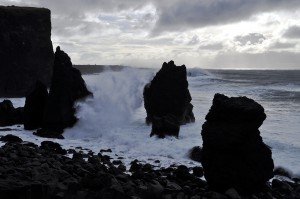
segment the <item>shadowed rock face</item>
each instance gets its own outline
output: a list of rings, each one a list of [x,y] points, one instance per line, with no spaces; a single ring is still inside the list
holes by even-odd
[[[35,134],[44,137],[60,137],[64,129],[68,127],[72,127],[76,123],[77,119],[75,116],[75,111],[74,104],[76,100],[80,99],[92,94],[91,92],[87,90],[86,85],[78,69],[73,68],[71,60],[69,56],[65,52],[60,50],[60,47],[57,47],[55,54],[55,59],[54,64],[52,81],[49,95],[44,116],[43,121],[43,128]]]
[[[266,117],[263,107],[253,100],[246,97],[235,97],[229,98],[224,95],[216,94],[213,100],[213,104],[209,112],[206,117],[206,121],[203,125],[202,130],[203,148],[201,154],[201,160],[205,173],[205,177],[211,188],[221,191],[224,191],[232,187],[236,189],[240,192],[248,193],[259,191],[269,179],[273,177],[273,171],[274,165],[270,148],[264,144],[258,129],[262,124]]]
[[[23,124],[23,109],[22,107],[18,108],[15,108],[10,100],[4,100],[4,101],[0,103],[0,126],[9,126],[17,124]]]
[[[188,83],[187,79],[186,68],[184,65],[180,66],[176,66],[172,60],[168,63],[164,63],[162,67],[150,83],[145,86],[144,91],[144,104],[147,114],[146,123],[152,123],[152,131],[151,135],[157,135],[160,137],[164,137],[165,135],[169,135],[178,136],[180,127],[180,125],[190,122],[194,122],[195,119],[192,110],[194,106],[190,103],[192,99],[188,89]]]
[[[41,82],[38,81],[36,84],[34,89],[26,98],[24,110],[24,128],[27,130],[31,130],[36,129],[42,127],[43,119],[46,105],[47,101],[48,95],[47,87]]]
[[[39,80],[49,86],[52,72],[53,58],[53,49],[51,39],[51,27],[50,10],[43,8],[16,7],[14,6],[8,7],[0,6],[0,77],[0,97],[21,97],[25,96],[30,88]]]

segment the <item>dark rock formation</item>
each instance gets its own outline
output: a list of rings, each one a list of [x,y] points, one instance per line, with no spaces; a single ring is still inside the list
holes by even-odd
[[[64,129],[68,127],[72,127],[76,123],[77,119],[75,116],[75,110],[74,105],[75,101],[85,97],[92,94],[87,89],[84,81],[79,70],[74,68],[73,68],[71,60],[69,56],[65,52],[60,50],[60,47],[57,47],[55,54],[53,73],[49,95],[44,116],[42,129],[38,130],[36,133],[36,135],[44,137],[60,137]]]
[[[66,155],[67,153],[67,151],[60,146],[61,145],[55,142],[49,141],[44,141],[41,143],[41,147],[40,148],[48,151],[52,153],[57,154]]]
[[[36,129],[42,127],[43,117],[44,117],[45,107],[47,102],[48,94],[47,88],[42,82],[38,81],[35,86],[34,90],[28,95],[27,94],[25,103],[24,112],[24,128],[27,130],[31,130]]]
[[[299,182],[294,182],[293,180],[285,181],[274,179],[271,186],[270,186],[262,192],[249,195],[241,195],[233,188],[220,192],[211,191],[204,180],[200,179],[203,173],[202,167],[193,167],[193,174],[190,173],[191,168],[182,165],[165,168],[154,168],[149,164],[142,165],[138,160],[133,160],[131,169],[132,175],[125,174],[126,168],[123,164],[116,167],[110,160],[110,157],[105,158],[99,154],[97,155],[74,152],[72,159],[63,155],[66,151],[60,147],[57,143],[47,141],[42,143],[40,147],[32,143],[27,142],[17,143],[9,142],[0,148],[0,195],[1,199],[12,199],[19,198],[25,199],[72,198],[76,199],[85,198],[114,198],[118,199],[129,198],[161,199],[174,198],[179,199],[192,198],[190,199],[206,198],[225,199],[232,198],[236,199],[241,198],[257,199],[258,198],[275,198],[298,199],[300,195],[300,187]],[[86,162],[83,158],[87,158]]]
[[[0,138],[0,141],[4,142],[15,143],[21,143],[23,140],[20,138],[14,135],[10,134],[3,136]]]
[[[200,162],[201,162],[201,156],[202,158],[201,152],[202,154],[202,148],[198,146],[196,146],[192,148],[189,152],[189,158],[195,161]]]
[[[0,103],[0,126],[9,126],[17,124],[23,124],[23,108],[15,108],[10,100],[4,100],[4,101]]]
[[[50,10],[43,8],[16,7],[14,6],[8,7],[0,6],[0,58],[1,62],[0,67],[0,97],[16,97],[25,96],[28,90],[34,85],[37,80],[39,80],[45,84],[49,85],[52,73],[53,57],[54,59],[51,38],[51,27]]]
[[[264,144],[258,129],[262,124],[266,117],[264,112],[264,108],[253,100],[246,97],[235,97],[229,98],[224,95],[216,94],[213,100],[213,104],[209,112],[206,117],[206,122],[203,124],[202,131],[203,146],[201,159],[206,179],[211,188],[221,191],[224,191],[230,188],[234,188],[241,193],[246,193],[257,192],[262,189],[268,180],[273,177],[273,172],[274,166],[270,148]]]
[[[190,103],[192,99],[188,89],[188,83],[187,79],[186,68],[184,65],[180,66],[176,66],[172,60],[168,63],[164,63],[159,71],[150,83],[145,86],[144,91],[144,104],[147,114],[146,121],[148,124],[152,122],[152,130],[151,135],[157,135],[160,137],[164,137],[165,135],[169,135],[178,136],[180,127],[180,125],[190,122],[194,122],[195,120],[192,110],[194,106]]]

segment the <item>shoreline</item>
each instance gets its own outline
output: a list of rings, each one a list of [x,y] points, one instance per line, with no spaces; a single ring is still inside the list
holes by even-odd
[[[21,196],[11,194],[38,194],[38,198],[45,198],[49,197],[64,198],[69,197],[78,198],[90,196],[92,198],[102,195],[102,197],[109,196],[112,198],[129,198],[134,196],[140,198],[239,198],[261,198],[273,196],[279,198],[297,198],[300,193],[300,178],[286,177],[290,174],[276,171],[278,175],[259,193],[241,196],[233,189],[228,190],[223,193],[219,193],[209,189],[205,180],[203,180],[203,168],[198,166],[190,168],[183,165],[173,166],[166,168],[156,168],[149,163],[143,164],[137,160],[132,160],[130,168],[123,165],[122,158],[113,161],[109,155],[111,150],[102,150],[98,153],[90,150],[78,148],[79,152],[76,152],[73,148],[68,150],[61,148],[59,144],[49,141],[42,142],[40,146],[30,142],[23,141],[13,136],[10,141],[0,147],[0,158],[2,163],[0,167],[0,191],[5,199],[14,196]],[[65,156],[68,154],[73,154],[72,158]]]

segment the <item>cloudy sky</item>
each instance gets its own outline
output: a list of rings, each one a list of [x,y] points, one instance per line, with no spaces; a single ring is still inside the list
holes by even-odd
[[[44,7],[51,9],[52,13],[52,40],[55,46],[60,45],[71,57],[74,64],[118,64],[145,67],[160,67],[163,62],[173,59],[177,64],[185,64],[189,67],[216,68],[247,68],[300,69],[300,0],[0,0],[1,5],[20,5]]]

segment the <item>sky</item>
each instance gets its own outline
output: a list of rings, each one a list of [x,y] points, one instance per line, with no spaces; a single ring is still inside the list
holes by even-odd
[[[32,6],[50,8],[52,16],[52,40],[54,47],[59,46],[69,54],[74,64],[123,65],[141,67],[160,67],[164,61],[174,60],[177,65],[184,64],[188,67],[213,68],[274,69],[300,69],[300,0],[0,0],[0,5]]]

